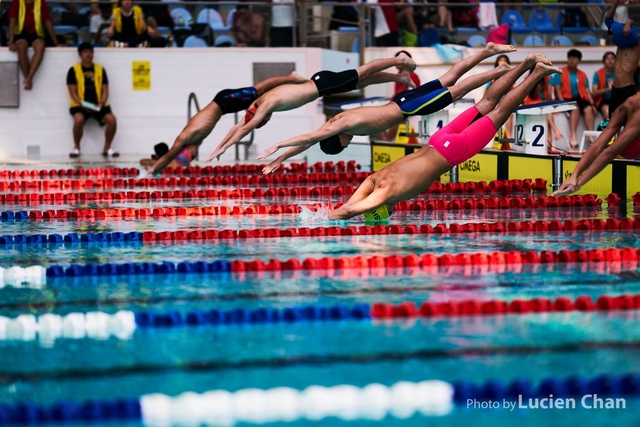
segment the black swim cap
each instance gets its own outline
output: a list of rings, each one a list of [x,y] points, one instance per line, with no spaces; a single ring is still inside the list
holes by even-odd
[[[326,154],[331,155],[336,155],[342,152],[345,147],[340,143],[339,135],[335,135],[321,141],[320,142],[320,147],[322,151]]]
[[[169,148],[167,144],[163,142],[160,143],[155,145],[154,148],[155,154],[151,156],[154,159],[158,159],[166,154],[169,150]]]

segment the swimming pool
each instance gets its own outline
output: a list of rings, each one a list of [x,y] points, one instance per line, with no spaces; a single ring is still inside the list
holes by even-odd
[[[42,220],[38,218],[8,219],[2,222],[0,258],[5,273],[0,302],[1,329],[0,352],[0,422],[62,420],[60,400],[84,405],[83,414],[68,415],[77,424],[142,425],[135,415],[119,421],[109,413],[113,406],[95,404],[152,395],[157,407],[167,403],[173,409],[144,417],[147,425],[233,424],[233,411],[244,414],[237,423],[280,420],[285,425],[367,425],[386,415],[385,425],[478,425],[523,426],[577,422],[589,425],[639,425],[638,377],[622,376],[638,373],[639,312],[608,299],[597,310],[574,307],[538,312],[516,309],[508,314],[486,314],[488,301],[503,301],[509,307],[545,299],[588,297],[595,303],[600,296],[640,295],[640,276],[636,263],[623,255],[640,249],[640,239],[634,226],[605,230],[567,231],[582,221],[592,228],[637,218],[630,200],[617,205],[536,208],[430,209],[418,206],[394,214],[389,224],[366,225],[360,220],[335,223],[303,221],[298,214],[232,214],[233,207],[304,205],[343,201],[347,195],[321,195],[200,199],[172,199],[63,203],[42,199],[28,203],[5,203],[1,211],[134,209],[230,207],[228,214],[190,213],[140,217]],[[532,388],[545,381],[556,395],[575,399],[565,384],[581,383],[583,395],[596,389],[602,398],[625,398],[626,409],[587,409],[578,396],[576,409],[510,409],[504,405],[518,400],[511,387],[517,378]],[[231,395],[184,396],[171,402],[156,395],[178,396],[185,392],[204,393],[215,389],[239,394],[230,407],[204,413],[198,407]],[[421,196],[420,200],[477,200],[483,198],[526,197],[530,194],[446,193]],[[445,310],[439,316],[408,314],[397,307],[404,302],[416,302],[416,310],[426,300]],[[415,384],[432,379],[445,383],[422,383],[435,394],[430,402],[411,401]],[[48,268],[46,276],[23,276],[7,268],[38,265]],[[532,231],[508,232],[490,228],[495,223],[530,224]],[[450,383],[459,395],[466,390],[472,398],[442,403]],[[370,318],[378,302],[390,303],[390,318]],[[276,188],[308,188],[346,184],[279,183]],[[252,389],[269,390],[280,386],[294,389],[268,398]],[[474,400],[500,402],[497,408],[474,407]],[[334,387],[346,384],[360,388],[316,389],[308,392],[310,386]],[[483,261],[463,254],[499,254]],[[300,234],[295,237],[271,237],[285,230]],[[75,194],[121,191],[76,189]],[[555,220],[565,231],[547,231]],[[385,385],[386,392],[368,387],[375,383]],[[469,233],[469,224],[487,224]],[[60,190],[28,190],[42,195]],[[261,237],[252,237],[250,230],[263,230]],[[562,263],[569,252],[579,258]],[[148,187],[122,191],[158,191]],[[216,235],[188,234],[214,230]],[[29,236],[39,236],[33,243],[25,243]],[[221,184],[216,190],[235,188]],[[277,404],[277,411],[264,402]]]

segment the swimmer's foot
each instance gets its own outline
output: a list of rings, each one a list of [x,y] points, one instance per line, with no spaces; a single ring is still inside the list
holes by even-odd
[[[515,67],[505,63],[501,63],[497,68],[498,71],[500,76],[504,75],[505,74],[515,68]]]
[[[406,54],[402,53],[397,57],[401,62],[402,63],[398,65],[401,65],[409,71],[413,71],[415,70],[417,66],[415,62],[409,57]]]
[[[557,67],[554,67],[549,64],[549,65],[541,61],[536,63],[535,70],[542,73],[545,76],[554,74],[556,73],[561,74],[563,73],[561,69]],[[536,56],[545,56],[540,54],[536,54]]]
[[[492,55],[494,55],[502,53],[507,53],[514,52],[517,50],[513,45],[507,44],[498,44],[491,42],[490,42],[486,45],[485,49],[489,51]]]
[[[411,78],[409,72],[403,72],[399,74],[398,75],[399,83],[401,83],[414,89],[417,87]]]
[[[291,77],[293,83],[299,84],[302,83],[309,81],[310,80],[306,78],[299,74],[295,71],[292,71],[289,76]]]
[[[33,87],[32,82],[30,79],[26,78],[23,82],[23,86],[24,90],[31,91]]]

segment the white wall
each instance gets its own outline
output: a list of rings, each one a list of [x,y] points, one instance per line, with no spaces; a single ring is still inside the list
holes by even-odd
[[[324,52],[317,48],[295,49],[208,48],[204,49],[113,49],[100,48],[95,50],[95,62],[104,66],[108,73],[110,91],[109,102],[118,121],[118,129],[113,146],[123,154],[149,155],[153,145],[161,141],[171,143],[187,123],[187,96],[192,92],[196,93],[200,106],[205,107],[221,89],[249,86],[253,84],[253,63],[294,62],[300,75],[309,76],[323,68],[340,70],[357,66],[357,55],[348,53]],[[73,147],[72,132],[72,118],[69,113],[69,98],[65,82],[68,69],[79,60],[75,48],[47,49],[42,65],[35,77],[33,92],[20,90],[20,109],[0,109],[0,158],[26,158],[28,144],[40,146],[41,158],[53,155],[65,154]],[[256,132],[252,153],[260,153],[272,144],[300,133],[308,132],[322,124],[325,117],[318,113],[318,105],[313,103],[299,109],[275,114],[268,125]],[[104,140],[102,129],[91,119],[86,126],[82,146],[82,154],[97,154],[101,152]],[[151,91],[133,91],[132,86],[132,61],[151,61]],[[209,154],[234,123],[232,114],[222,118],[212,133],[203,143],[201,154]],[[18,57],[6,48],[0,48],[0,61],[15,61]],[[232,160],[236,153],[232,148],[225,156],[224,160]]]

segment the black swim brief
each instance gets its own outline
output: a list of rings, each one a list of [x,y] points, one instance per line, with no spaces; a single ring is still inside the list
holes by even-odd
[[[352,69],[337,73],[329,71],[321,71],[315,74],[311,77],[311,81],[313,81],[317,88],[319,96],[331,95],[335,94],[348,92],[356,89],[359,79],[358,72],[354,69]]]
[[[213,100],[220,108],[223,114],[233,113],[248,109],[253,102],[258,98],[258,94],[256,88],[252,86],[253,87],[248,87],[236,89],[228,89],[220,91],[214,98]]]
[[[637,93],[637,87],[634,85],[630,85],[620,88],[612,87],[611,98],[609,102],[609,112],[610,118],[613,114],[613,112],[629,98]]]
[[[415,89],[403,91],[396,95],[393,100],[400,108],[405,117],[429,115],[441,110],[451,104],[453,100],[448,88],[443,88],[439,80],[435,79]]]

